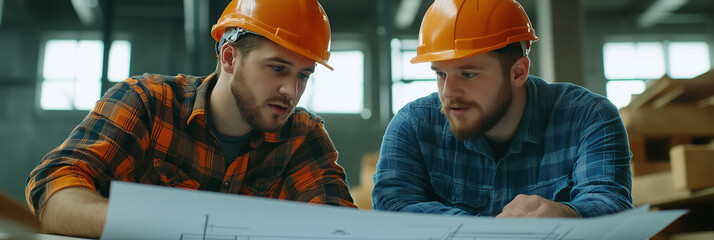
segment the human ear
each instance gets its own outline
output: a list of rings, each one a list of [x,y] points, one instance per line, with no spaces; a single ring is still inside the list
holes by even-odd
[[[228,43],[225,43],[221,48],[221,52],[219,60],[221,61],[221,66],[223,71],[227,73],[232,74],[234,70],[233,70],[235,65],[240,58],[240,54],[237,50],[232,44]]]
[[[520,87],[524,84],[528,77],[530,61],[528,57],[523,56],[516,60],[511,69],[510,75],[512,83],[513,86]]]

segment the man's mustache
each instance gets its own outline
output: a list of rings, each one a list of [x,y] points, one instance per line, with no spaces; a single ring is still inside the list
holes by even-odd
[[[442,112],[452,108],[469,108],[471,107],[476,108],[480,108],[480,106],[478,103],[471,101],[464,101],[457,99],[445,99],[442,104]]]
[[[294,109],[296,105],[293,101],[286,96],[274,96],[270,98],[265,102],[279,102],[289,107],[287,108],[289,109]]]

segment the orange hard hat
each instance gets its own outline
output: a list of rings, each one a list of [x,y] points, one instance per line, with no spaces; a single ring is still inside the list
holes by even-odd
[[[530,48],[530,44],[538,39],[526,12],[516,0],[436,0],[424,15],[419,34],[419,45],[417,49],[417,56],[411,59],[411,63],[440,61],[467,57],[495,50],[516,42],[524,42],[524,52]]]
[[[267,38],[285,48],[317,62],[332,70],[333,68],[327,64],[330,55],[329,48],[331,35],[329,21],[324,10],[317,0],[232,0],[226,8],[218,21],[212,28],[211,35],[219,43],[224,32],[229,28],[241,28]]]

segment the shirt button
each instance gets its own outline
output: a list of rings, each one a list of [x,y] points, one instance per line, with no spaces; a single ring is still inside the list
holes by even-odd
[[[267,179],[261,178],[255,181],[254,185],[257,191],[262,192],[266,190],[267,186]]]

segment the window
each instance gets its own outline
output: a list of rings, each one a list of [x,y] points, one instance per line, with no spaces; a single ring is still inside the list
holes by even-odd
[[[98,40],[81,40],[53,39],[47,41],[44,50],[41,91],[40,98],[40,107],[45,110],[89,110],[100,97],[103,54],[103,42]],[[108,77],[110,81],[117,82],[123,80],[129,76],[130,45],[128,41],[118,41],[113,42],[110,52],[109,61]]]
[[[630,101],[632,94],[638,94],[643,92],[645,88],[645,80],[660,79],[665,73],[672,78],[693,78],[709,70],[711,66],[708,43],[702,41],[678,42],[671,42],[667,41],[659,42],[610,42],[603,45],[604,73],[608,81],[606,88],[608,98],[619,108],[626,106]]]
[[[410,60],[416,56],[416,48],[419,41],[412,39],[393,39],[391,42],[392,58],[392,111],[395,113],[409,102],[425,96],[437,91],[435,75],[431,68],[429,63],[410,64]]]
[[[333,71],[323,67],[317,68],[309,80],[305,91],[298,105],[317,113],[359,114],[361,114],[364,108],[364,53],[361,51],[332,51],[329,63],[334,69]]]

